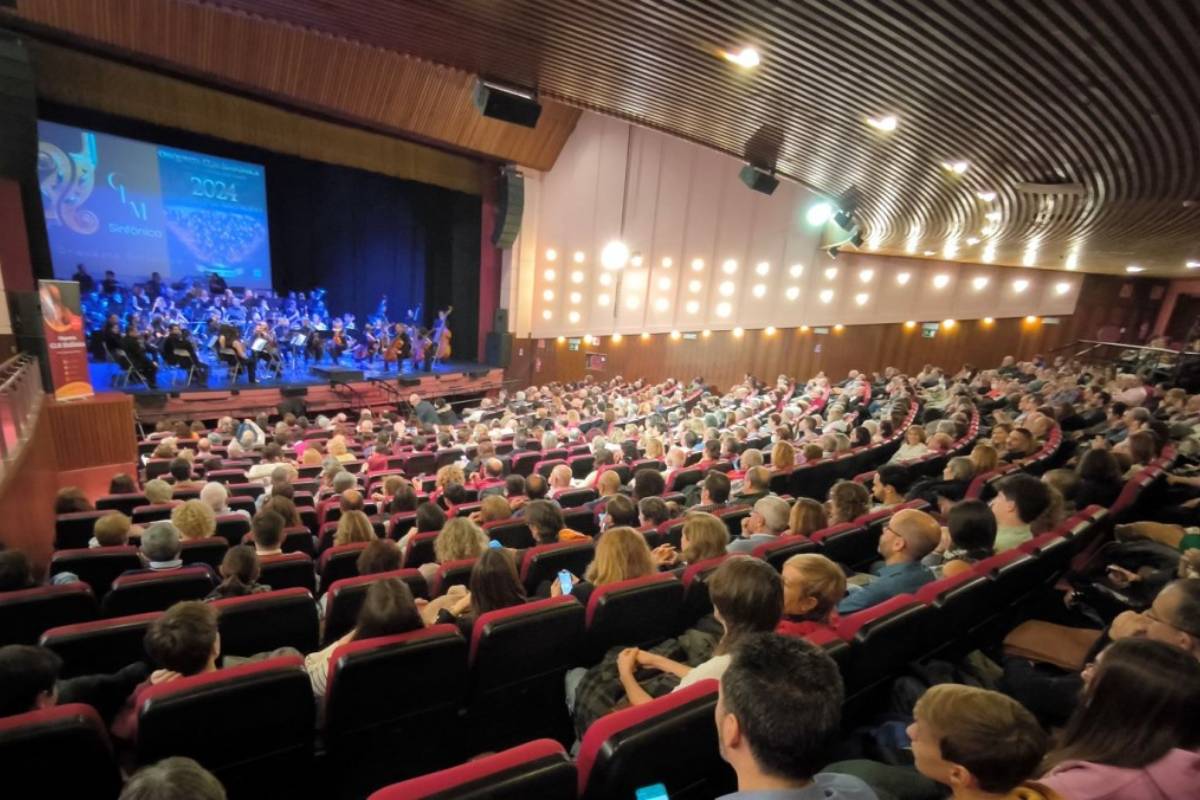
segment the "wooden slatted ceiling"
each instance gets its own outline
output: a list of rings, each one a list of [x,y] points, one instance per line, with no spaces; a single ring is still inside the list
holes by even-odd
[[[420,135],[465,139],[472,150],[500,149],[508,132],[475,133],[467,115],[448,115],[442,126],[430,118],[439,110],[422,102],[433,83],[419,68],[434,63],[538,88],[542,98],[613,114],[738,155],[764,125],[783,131],[777,169],[834,197],[857,190],[868,243],[884,253],[944,253],[948,242],[958,241],[957,259],[975,261],[993,244],[995,262],[1063,268],[1075,257],[1081,270],[1118,272],[1134,262],[1159,275],[1183,274],[1186,260],[1200,258],[1200,7],[1194,0],[820,0],[780,3],[751,0],[591,0],[582,3],[535,0],[240,0],[138,3],[129,0],[17,0],[20,15],[139,53],[327,108],[330,104],[398,127],[424,125]],[[1079,182],[1083,196],[1019,194],[1018,182]],[[723,61],[720,50],[757,46],[764,63],[749,74]],[[897,113],[899,130],[883,135],[865,124],[866,116]],[[972,164],[961,178],[944,171],[939,163],[961,158]],[[558,149],[530,147],[543,165]],[[527,153],[505,157],[536,166]],[[998,197],[986,203],[976,193],[991,191]]]

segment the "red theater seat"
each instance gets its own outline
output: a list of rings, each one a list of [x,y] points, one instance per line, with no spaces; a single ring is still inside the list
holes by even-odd
[[[11,644],[35,644],[44,630],[59,626],[92,620],[98,616],[96,599],[89,586],[81,581],[57,586],[44,586],[0,593],[0,646]]]
[[[558,741],[540,739],[507,750],[482,757],[458,766],[389,786],[370,795],[369,800],[515,800],[576,800],[577,771]]]
[[[212,571],[205,565],[163,571],[140,571],[120,576],[113,583],[112,588],[102,601],[102,609],[106,617],[114,617],[165,610],[175,603],[184,600],[196,600],[204,598],[214,587]]]
[[[219,611],[219,625],[222,655],[247,656],[287,646],[293,647],[303,653],[310,653],[318,649],[318,634],[319,622],[316,604],[309,592],[301,588],[290,588],[213,601],[211,605]]]
[[[229,546],[226,540],[219,536],[190,540],[182,540],[181,545],[181,559],[185,565],[196,565],[205,564],[209,566],[216,572],[219,568]]]
[[[123,546],[105,547],[57,551],[52,555],[49,570],[52,576],[66,571],[77,575],[81,581],[89,585],[97,598],[103,597],[109,590],[113,581],[124,572],[142,568],[143,564],[135,547],[127,545]]]
[[[281,555],[266,556],[260,557],[260,565],[261,569],[260,582],[276,590],[288,588],[304,588],[314,595],[316,591],[316,581],[313,561],[310,556],[302,552],[285,553]]]
[[[55,541],[54,546],[55,550],[63,550],[81,548],[86,548],[93,535],[94,524],[97,519],[111,512],[106,510],[96,510],[64,514],[60,514],[56,516]]]
[[[589,664],[598,661],[609,648],[615,645],[649,647],[662,641],[678,632],[684,585],[671,573],[663,573],[597,587],[589,598],[585,620],[585,647]]]
[[[428,589],[426,583],[419,570],[408,568],[342,579],[329,586],[326,595],[326,613],[322,641],[322,646],[327,646],[349,632],[356,624],[359,611],[371,584],[377,581],[388,578],[397,578],[407,583],[415,598],[428,598]]]
[[[156,611],[147,613],[60,626],[45,630],[37,644],[56,652],[64,660],[60,678],[69,678],[82,675],[111,674],[132,663],[148,660],[144,646],[144,637],[152,622],[164,613]]]
[[[440,564],[437,571],[429,581],[429,598],[435,598],[445,594],[450,587],[457,585],[467,585],[471,572],[477,559],[464,559]]]
[[[104,724],[93,708],[82,704],[67,704],[36,711],[0,718],[0,764],[4,764],[4,779],[11,797],[33,797],[94,798],[98,800],[115,800],[120,792],[122,780]]]
[[[717,680],[705,680],[642,705],[615,712],[597,720],[584,735],[576,761],[579,795],[584,800],[609,800],[613,798],[633,798],[638,788],[659,783],[664,784],[671,799],[696,800],[713,798],[736,790],[736,775],[719,754],[714,715],[718,692]]]
[[[847,693],[865,688],[897,672],[923,653],[930,637],[944,635],[943,631],[929,630],[934,617],[932,608],[923,604],[911,595],[902,594],[871,607],[842,618],[836,628],[838,635],[852,644],[853,650],[847,677]]]
[[[564,569],[580,578],[594,557],[595,549],[593,542],[569,542],[535,546],[525,550],[519,569],[520,578],[530,596],[534,594],[538,586],[544,581],[552,580],[559,571]]]
[[[224,539],[231,547],[236,546],[251,529],[250,519],[244,515],[235,513],[217,515],[215,535]]]
[[[519,519],[512,519],[508,520],[499,520],[487,523],[482,527],[490,539],[494,539],[500,542],[503,546],[516,549],[532,547],[535,543],[532,533],[527,523]]]
[[[409,538],[405,545],[402,563],[406,568],[417,568],[423,564],[435,562],[435,552],[434,547],[439,531],[416,533]]]
[[[808,553],[816,554],[822,552],[819,544],[805,536],[785,534],[778,537],[773,541],[758,545],[753,552],[753,556],[765,560],[778,571],[782,570],[783,564],[792,556],[797,554]]]
[[[369,542],[357,542],[355,543],[331,547],[322,553],[318,562],[318,571],[321,577],[320,589],[322,593],[337,580],[358,576],[357,561],[363,550],[367,548]]]
[[[564,674],[576,659],[583,634],[585,610],[574,597],[560,596],[485,613],[473,623],[469,651],[469,728],[478,738],[476,750],[507,746],[541,736],[570,740],[571,727],[564,696]]]
[[[733,554],[728,554],[688,564],[680,577],[684,590],[681,621],[683,627],[687,627],[707,614],[712,613],[712,603],[709,597],[707,580],[716,569],[729,558],[741,557]]]
[[[597,490],[584,488],[578,489],[572,488],[563,491],[555,497],[562,508],[566,510],[582,506],[597,499],[598,495]]]
[[[458,713],[467,681],[466,643],[454,625],[437,625],[405,634],[354,641],[336,648],[330,661],[325,702],[324,732],[327,754],[342,796],[361,797],[388,783],[458,762],[466,752]]]
[[[139,691],[134,702],[138,712],[135,739],[136,760],[139,765],[151,764],[169,756],[190,756],[216,775],[231,798],[244,797],[311,796],[313,786],[311,768],[315,707],[311,684],[300,657],[278,657],[153,685]]]
[[[164,503],[145,505],[134,508],[131,515],[132,522],[137,525],[146,525],[154,521],[169,520],[173,509],[179,505],[179,500]]]
[[[135,493],[109,495],[98,498],[95,504],[95,509],[107,511],[114,510],[119,511],[128,516],[132,516],[134,508],[145,505],[148,499],[142,492]]]
[[[835,562],[848,566],[869,562],[876,554],[877,541],[871,540],[866,528],[852,522],[835,525],[815,532],[811,538],[820,548],[820,552]]]

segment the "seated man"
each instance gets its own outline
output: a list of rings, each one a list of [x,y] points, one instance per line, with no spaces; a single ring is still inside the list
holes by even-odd
[[[989,504],[997,523],[997,533],[994,552],[1000,553],[1018,546],[1033,539],[1031,525],[1050,506],[1050,496],[1047,486],[1041,481],[1027,473],[1017,472],[1002,479],[996,484],[997,494]]]
[[[1024,790],[1018,797],[1038,800],[1052,796],[1039,786],[1024,783],[1037,772],[1048,745],[1048,737],[1032,714],[1016,701],[998,692],[958,684],[939,684],[928,689],[916,703],[913,722],[908,728],[916,770],[924,776],[950,788],[952,800],[979,800],[1013,798],[1018,787]]]
[[[878,469],[873,480],[872,489],[873,498],[877,503],[871,510],[881,510],[903,503],[912,482],[908,470],[895,464],[885,464]]]
[[[572,475],[571,467],[561,464],[554,467],[549,477],[550,497],[556,499],[562,492],[567,491],[573,488],[571,483]]]
[[[1010,463],[1023,459],[1031,455],[1038,449],[1031,431],[1023,427],[1016,427],[1008,434],[1005,451],[1000,456],[1001,460]]]
[[[934,550],[941,540],[941,529],[935,519],[924,512],[912,509],[906,509],[895,513],[885,526],[877,548],[885,563],[874,572],[874,578],[863,587],[852,587],[849,594],[838,604],[838,612],[843,615],[868,608],[897,595],[911,592],[935,579],[933,572],[921,563],[921,559]]]
[[[215,515],[239,514],[248,518],[250,514],[246,509],[234,510],[228,506],[228,490],[224,484],[214,481],[206,483],[200,491],[199,500],[212,508]]]
[[[769,486],[771,474],[767,468],[761,465],[751,467],[747,470],[740,489],[733,496],[733,502],[739,504],[752,503],[770,494]]]
[[[130,534],[135,532],[129,517],[119,511],[112,511],[97,519],[93,526],[93,536],[88,544],[89,548],[117,546],[127,545]],[[141,530],[139,526],[136,532],[140,535]]]
[[[688,511],[699,511],[710,512],[722,509],[728,505],[731,487],[730,479],[724,474],[716,471],[710,471],[699,485],[699,503],[690,507]]]
[[[122,800],[166,800],[185,797],[191,800],[225,800],[226,794],[220,781],[192,758],[173,756],[138,770],[129,780],[121,794]]]
[[[790,506],[782,498],[775,496],[766,496],[756,502],[750,515],[741,521],[742,535],[727,546],[727,553],[752,553],[754,549],[760,545],[774,540],[788,529],[789,523]]]
[[[172,606],[152,623],[145,636],[145,650],[157,667],[150,675],[149,679],[131,692],[125,706],[112,724],[113,737],[125,742],[131,742],[136,734],[137,694],[144,688],[189,676],[215,671],[220,653],[220,640],[217,624],[217,609],[202,601],[183,601]]]
[[[200,489],[203,485],[203,481],[196,481],[192,480],[192,464],[187,459],[180,457],[175,457],[170,463],[168,469],[169,473],[173,480],[174,490],[185,490]]]
[[[482,462],[482,473],[477,478],[478,495],[481,500],[487,496],[494,494],[504,497],[506,493],[506,483],[503,472],[504,468],[503,463],[499,458],[490,457]]]
[[[281,546],[285,521],[282,515],[272,510],[264,510],[257,512],[252,521],[252,536],[256,553],[259,557],[281,555],[282,553]]]
[[[600,527],[601,531],[624,526],[638,528],[641,524],[638,506],[629,497],[622,495],[616,495],[609,500],[605,507]]]
[[[818,771],[834,738],[839,734],[843,693],[842,679],[833,660],[819,648],[802,639],[760,633],[747,635],[733,652],[731,662],[719,682],[719,694],[715,714],[720,755],[737,774],[738,793],[725,796],[724,800],[875,800],[876,794],[858,778]]]
[[[575,541],[588,541],[591,537],[573,530],[566,528],[562,510],[550,500],[531,500],[524,508],[525,513],[523,517],[533,536],[535,543],[539,545]]]
[[[183,566],[181,555],[182,548],[180,532],[173,523],[163,520],[151,524],[143,533],[140,552],[147,569],[153,571],[163,571],[179,569]]]
[[[45,648],[26,645],[8,645],[0,649],[0,718],[52,707],[57,703],[56,684],[62,661],[58,655]]]

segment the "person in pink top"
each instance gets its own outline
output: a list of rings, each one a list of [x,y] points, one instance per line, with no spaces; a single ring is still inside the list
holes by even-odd
[[[1200,660],[1190,653],[1166,643],[1143,638],[1121,639],[1102,652],[1096,663],[1084,669],[1084,692],[1056,747],[1046,757],[1039,783],[1070,800],[1196,800],[1200,795]]]

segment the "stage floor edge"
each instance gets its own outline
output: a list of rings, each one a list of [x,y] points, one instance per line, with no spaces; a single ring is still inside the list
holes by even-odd
[[[387,372],[364,370],[364,380],[333,383],[319,376],[290,374],[290,380],[262,382],[250,386],[243,378],[236,386],[211,385],[205,388],[170,386],[170,373],[160,373],[159,389],[151,390],[143,386],[131,387],[127,390],[111,388],[107,374],[102,379],[95,368],[109,365],[93,364],[93,381],[96,392],[115,391],[133,395],[140,421],[152,423],[162,419],[210,419],[228,415],[243,418],[265,412],[273,414],[281,401],[295,390],[303,390],[302,398],[309,414],[349,408],[379,408],[394,407],[414,391],[425,398],[465,395],[480,395],[501,389],[504,379],[504,369],[479,363],[450,361],[436,366],[432,372],[415,371]]]

